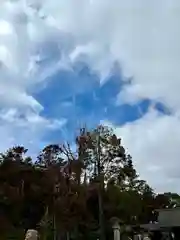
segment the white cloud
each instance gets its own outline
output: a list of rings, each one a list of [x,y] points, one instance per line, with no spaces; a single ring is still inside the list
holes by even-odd
[[[175,116],[165,116],[159,113],[155,110],[151,109],[149,112],[140,119],[132,123],[125,124],[125,125],[120,127],[114,126],[110,123],[106,123],[110,126],[114,128],[117,135],[122,138],[122,142],[124,146],[126,146],[128,152],[132,155],[135,165],[137,169],[140,174],[141,178],[146,179],[151,186],[153,186],[156,191],[169,191],[180,192],[179,184],[180,176],[179,170],[180,168],[179,155],[180,157],[180,150],[179,146],[180,142],[180,124],[179,119]]]
[[[14,144],[22,144],[29,147],[35,151],[39,150],[40,142],[46,132],[61,128],[66,123],[64,119],[60,120],[52,119],[47,119],[41,116],[41,111],[43,110],[43,106],[33,97],[32,92],[38,82],[48,76],[49,72],[51,75],[51,67],[55,72],[54,66],[50,65],[51,66],[40,74],[38,71],[39,67],[39,63],[44,56],[38,55],[38,48],[49,36],[47,30],[44,26],[42,19],[37,16],[36,11],[28,7],[28,3],[25,1],[1,1],[0,18],[0,124],[1,122],[0,133],[3,139],[0,145],[0,151],[2,151]],[[33,7],[38,7],[36,0]],[[38,30],[38,35],[35,34]]]
[[[4,109],[0,111],[0,132],[2,139],[0,146],[0,151],[3,151],[15,145],[19,144],[29,148],[31,153],[37,153],[42,146],[43,144],[39,141],[43,139],[44,134],[51,130],[52,131],[62,128],[66,123],[66,119],[55,120],[47,119],[40,116],[30,111],[28,112],[22,111],[21,113],[18,109],[14,108],[10,108],[8,109]]]
[[[174,116],[158,116],[153,113],[138,121],[121,129],[124,139],[135,157],[144,161],[144,165],[149,163],[151,170],[156,168],[153,163],[158,163],[163,166],[162,177],[169,173],[170,167],[166,167],[170,156],[174,164],[178,157],[178,135],[180,104],[180,97],[179,93],[180,83],[179,79],[180,57],[180,0],[153,0],[149,1],[139,0],[112,0],[35,0],[21,0],[11,1],[5,0],[1,2],[0,15],[0,107],[6,112],[5,116],[9,114],[10,109],[15,109],[20,113],[25,113],[27,123],[29,114],[35,113],[35,119],[41,119],[40,114],[43,107],[32,95],[31,89],[35,88],[37,82],[43,81],[61,68],[67,67],[80,58],[87,62],[94,71],[99,72],[102,81],[106,77],[112,66],[113,61],[119,61],[122,67],[124,76],[133,76],[132,84],[125,87],[118,97],[118,103],[125,102],[133,103],[142,98],[148,98],[161,101],[173,110]],[[46,53],[40,51],[41,45],[51,40],[57,43],[58,60],[50,62],[46,69],[39,68],[41,60],[48,57]],[[18,136],[19,129],[8,125],[8,120],[4,118],[0,133],[7,137]],[[168,140],[164,141],[165,136],[171,136],[172,141]],[[28,139],[30,134],[26,132],[21,133]],[[175,186],[178,181],[164,184]],[[38,126],[39,120],[34,122],[32,126]],[[166,159],[167,163],[161,163],[162,159]],[[172,176],[176,171],[171,171]],[[148,156],[152,156],[150,161]],[[153,178],[152,182],[157,180]]]
[[[80,0],[76,1],[50,1],[46,0],[43,4],[43,11],[50,15],[55,19],[56,25],[61,31],[70,33],[74,42],[74,46],[70,54],[73,58],[83,54],[87,55],[85,59],[94,70],[107,74],[114,60],[118,60],[122,65],[124,72],[128,75],[133,75],[133,84],[125,89],[126,94],[121,93],[118,100],[128,101],[133,97],[133,101],[139,98],[148,97],[165,102],[170,107],[175,108],[179,108],[180,104],[179,91],[179,71],[180,59],[179,61],[180,49],[179,43],[180,39],[180,31],[179,27],[180,17],[180,2],[177,0],[163,0],[157,1],[153,0],[149,2],[141,0],[135,1],[131,0],[125,1],[114,0],[113,2],[109,0],[85,1]]]
[[[86,60],[94,70],[98,71],[104,76],[108,73],[114,60],[118,60],[122,65],[124,72],[134,77],[133,84],[122,98],[128,101],[130,96],[147,97],[163,100],[171,107],[178,107],[180,103],[178,89],[179,85],[178,77],[180,45],[179,47],[180,33],[179,25],[180,17],[180,4],[178,0],[165,0],[147,2],[142,0],[133,1],[133,0],[122,1],[117,0],[113,1],[107,0],[88,1],[78,0],[74,1],[70,0],[64,1],[51,0],[39,1],[20,1],[5,1],[2,5],[0,15],[3,35],[12,36],[8,43],[4,43],[7,51],[6,55],[12,57],[12,65],[16,65],[16,69],[22,70],[21,77],[26,73],[35,50],[39,43],[43,42],[49,39],[54,39],[58,42],[62,52],[65,51],[67,59],[74,60],[81,54],[87,55]],[[61,36],[67,36],[63,41]],[[169,92],[174,91],[173,97]]]
[[[3,35],[1,42],[1,61],[11,69],[19,85],[25,88],[30,82],[29,76],[27,72],[33,60],[33,55],[37,53],[37,48],[39,44],[49,39],[54,39],[59,45],[61,52],[65,53],[66,59],[68,65],[68,58],[73,61],[81,54],[86,55],[86,60],[94,70],[98,71],[104,76],[108,73],[114,60],[118,60],[122,65],[123,70],[134,77],[132,85],[125,90],[126,94],[120,93],[120,99],[129,101],[132,95],[134,100],[138,97],[148,97],[161,100],[171,107],[176,108],[180,106],[180,101],[178,89],[179,85],[178,77],[180,48],[179,44],[180,36],[179,22],[180,18],[180,4],[178,0],[165,0],[147,2],[142,0],[135,1],[131,0],[125,1],[117,0],[113,1],[107,0],[88,1],[79,0],[73,1],[69,0],[65,1],[50,0],[40,1],[3,1],[0,13],[0,24],[2,27],[0,34]],[[63,42],[63,36],[66,36]],[[171,93],[173,90],[173,97]]]
[[[3,35],[8,35],[12,33],[13,31],[12,27],[11,26],[7,21],[3,20],[1,20],[0,23],[0,34]]]

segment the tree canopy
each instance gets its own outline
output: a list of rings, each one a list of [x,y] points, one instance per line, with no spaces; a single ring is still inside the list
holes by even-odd
[[[29,228],[34,228],[38,229],[43,239],[52,239],[53,235],[66,239],[87,239],[93,240],[99,237],[103,240],[106,239],[111,239],[111,218],[118,217],[123,224],[133,224],[147,223],[151,221],[156,221],[157,216],[155,210],[159,208],[172,207],[179,204],[180,196],[174,193],[155,194],[153,190],[146,181],[141,179],[134,166],[132,158],[122,145],[121,140],[114,134],[113,130],[105,126],[100,126],[90,131],[84,128],[79,130],[79,134],[75,140],[77,151],[73,153],[70,144],[66,143],[49,145],[44,148],[34,160],[28,156],[28,150],[23,146],[16,146],[8,150],[0,155],[0,238],[5,239],[11,239],[12,234],[14,239],[23,239],[24,232]]]

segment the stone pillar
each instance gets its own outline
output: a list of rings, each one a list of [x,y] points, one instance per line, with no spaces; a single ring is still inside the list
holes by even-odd
[[[133,240],[142,240],[142,235],[141,234],[138,234],[134,235],[134,236]]]
[[[37,230],[31,229],[29,229],[26,233],[25,240],[38,240],[38,234]]]
[[[114,236],[114,240],[120,240],[120,226],[118,222],[115,222],[112,227],[113,228]]]

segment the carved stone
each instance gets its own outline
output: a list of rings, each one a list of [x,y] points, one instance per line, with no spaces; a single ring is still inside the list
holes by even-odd
[[[117,219],[113,219],[114,221],[113,222],[112,229],[113,227],[114,236],[114,240],[120,240],[120,227],[119,220]]]
[[[38,238],[38,234],[37,230],[31,229],[29,229],[26,234],[25,240],[37,240]]]

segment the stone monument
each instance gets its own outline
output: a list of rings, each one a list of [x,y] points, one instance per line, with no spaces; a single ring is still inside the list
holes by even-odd
[[[111,219],[113,232],[114,234],[114,240],[120,240],[121,236],[120,238],[121,235],[120,230],[120,220],[117,218],[115,217]]]
[[[37,230],[31,229],[29,229],[26,233],[25,240],[38,240],[38,234]]]

